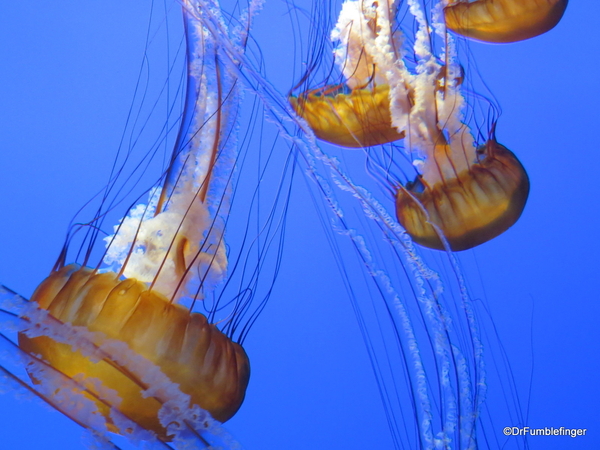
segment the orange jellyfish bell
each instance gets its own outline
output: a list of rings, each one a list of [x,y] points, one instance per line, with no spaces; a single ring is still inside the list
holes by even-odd
[[[399,188],[396,194],[396,211],[398,220],[415,242],[426,247],[441,250],[445,249],[440,234],[445,238],[451,250],[456,251],[466,250],[481,244],[503,233],[517,221],[523,211],[529,192],[529,179],[523,167],[514,154],[492,138],[477,149],[477,160],[462,170],[448,175],[444,175],[436,182],[430,185],[421,176],[413,182]],[[436,147],[433,164],[441,164],[452,165],[446,144]]]
[[[296,113],[305,120],[318,138],[327,142],[344,147],[368,147],[387,143],[399,140],[404,137],[404,133],[400,133],[392,126],[391,121],[389,102],[389,87],[385,85],[378,85],[371,88],[355,89],[348,93],[340,92],[342,86],[328,86],[324,88],[311,90],[295,96],[290,96],[289,100]]]
[[[478,0],[474,1],[462,0],[453,0],[444,8],[445,20],[447,28],[463,36],[487,42],[498,43],[508,43],[528,39],[543,34],[556,26],[562,17],[567,6],[569,0]]]
[[[178,384],[181,391],[190,396],[193,403],[210,412],[215,419],[224,422],[233,416],[243,401],[249,378],[249,361],[242,347],[234,343],[199,313],[189,313],[188,309],[170,302],[164,295],[149,289],[147,285],[132,278],[121,280],[112,272],[103,273],[73,264],[56,271],[40,284],[31,299],[39,308],[47,310],[54,319],[74,327],[83,327],[93,334],[93,345],[101,349],[110,339],[126,344],[129,349],[157,366],[174,383]],[[154,431],[162,440],[169,440],[165,429],[157,416],[164,403],[155,397],[142,395],[146,387],[116,357],[93,360],[68,344],[59,342],[48,336],[29,337],[24,333],[19,333],[19,346],[27,353],[37,355],[54,369],[70,378],[81,377],[85,396],[96,404],[99,412],[106,417],[109,431],[121,432],[111,419],[110,408],[116,408],[120,413],[145,429]],[[102,396],[107,389],[117,393],[120,402],[108,401]],[[37,383],[35,372],[31,372],[32,377]]]

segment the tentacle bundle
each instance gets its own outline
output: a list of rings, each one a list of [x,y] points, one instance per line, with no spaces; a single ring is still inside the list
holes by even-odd
[[[562,17],[568,4],[568,0],[479,0],[471,2],[463,0],[459,0],[450,3],[444,10],[447,28],[463,36],[487,42],[500,43],[509,43],[529,39],[547,32],[556,26]]]
[[[490,140],[477,150],[480,161],[450,178],[437,183],[430,187],[424,185],[420,179],[406,186],[400,187],[396,195],[396,211],[398,220],[415,242],[426,247],[444,250],[444,246],[439,236],[440,231],[453,251],[465,250],[481,244],[503,233],[517,221],[523,211],[529,192],[529,180],[525,170],[514,154],[494,140]],[[438,148],[438,152],[444,151]]]
[[[247,355],[241,346],[231,341],[201,314],[189,312],[185,307],[171,303],[164,295],[148,289],[146,285],[134,279],[119,280],[114,272],[98,273],[92,269],[73,264],[52,273],[36,290],[31,300],[60,322],[87,329],[94,334],[94,345],[100,346],[108,340],[122,341],[134,352],[156,365],[173,382],[178,384],[182,392],[189,395],[193,403],[210,412],[213,417],[222,422],[232,417],[239,408],[244,398],[250,371]],[[38,355],[52,367],[71,378],[83,378],[83,383],[91,395],[85,395],[95,402],[99,412],[105,416],[110,431],[119,432],[110,416],[110,409],[114,408],[138,424],[155,432],[163,441],[169,438],[157,415],[163,404],[155,397],[145,397],[142,392],[152,387],[145,386],[116,361],[107,358],[97,361],[91,360],[71,345],[58,342],[47,336],[32,337],[19,333],[19,346],[29,354]],[[121,399],[106,402],[106,389],[114,390]],[[35,383],[39,381],[30,373]]]

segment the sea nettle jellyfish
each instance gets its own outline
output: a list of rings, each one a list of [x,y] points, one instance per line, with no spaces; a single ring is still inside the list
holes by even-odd
[[[167,120],[155,147],[146,153],[141,161],[131,162],[133,148],[117,159],[107,187],[99,194],[100,204],[92,220],[72,226],[63,249],[50,275],[40,284],[28,302],[7,288],[2,288],[5,351],[2,374],[14,384],[32,392],[110,445],[110,433],[122,434],[133,441],[146,440],[166,448],[203,448],[215,445],[233,449],[237,444],[218,424],[232,418],[243,402],[250,375],[250,363],[241,343],[268,298],[277,269],[284,218],[287,176],[283,167],[277,170],[278,182],[269,184],[269,193],[261,194],[261,211],[254,199],[261,191],[260,181],[252,181],[246,195],[238,193],[237,184],[248,180],[248,169],[254,177],[267,177],[268,155],[252,169],[244,167],[248,145],[258,152],[259,147],[251,138],[238,145],[240,98],[239,64],[229,52],[244,52],[256,4],[240,15],[238,23],[226,25],[217,3],[185,1],[181,5],[186,46],[168,64],[175,80],[177,62],[187,62],[181,80],[162,87],[170,112],[182,107],[182,116]],[[147,173],[164,142],[168,142],[175,130],[173,152],[155,184],[144,195],[148,200],[133,206],[112,232],[102,239],[100,233],[107,217]],[[92,260],[98,251],[97,244],[105,244],[99,263]],[[29,379],[19,376],[18,363],[23,362]],[[264,282],[260,272],[271,270],[271,277]],[[17,341],[10,340],[10,330],[19,332]],[[72,260],[77,238],[83,241]],[[275,255],[270,259],[268,248],[273,245]],[[134,172],[126,174],[131,163]]]

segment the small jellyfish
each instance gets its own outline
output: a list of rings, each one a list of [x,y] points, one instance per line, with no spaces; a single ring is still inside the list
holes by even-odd
[[[451,0],[444,10],[445,21],[447,28],[458,34],[481,41],[497,43],[508,43],[528,39],[542,34],[554,28],[561,19],[568,4],[568,0],[479,0],[475,1],[461,0]]]
[[[289,96],[289,100],[297,114],[305,119],[317,137],[327,142],[344,147],[367,147],[384,144],[402,139],[406,134],[392,126],[390,111],[390,86],[385,77],[378,68],[378,53],[371,53],[364,45],[369,39],[374,40],[378,29],[377,15],[373,2],[344,2],[339,19],[343,18],[332,32],[331,36],[333,41],[341,41],[346,45],[340,45],[335,52],[335,60],[345,78],[345,82],[341,84],[328,84],[321,88],[311,89],[294,96]]]
[[[430,185],[425,176],[419,176],[415,181],[399,187],[396,196],[396,206],[397,218],[416,243],[427,247],[441,250],[445,248],[441,238],[443,236],[453,251],[460,251],[474,247],[490,240],[504,232],[518,220],[524,208],[529,192],[529,180],[524,168],[513,153],[500,144],[492,137],[484,144],[477,148],[472,160],[460,170],[447,173],[440,171],[441,177]],[[436,168],[442,166],[455,167],[452,150],[448,145],[435,145],[432,156]]]

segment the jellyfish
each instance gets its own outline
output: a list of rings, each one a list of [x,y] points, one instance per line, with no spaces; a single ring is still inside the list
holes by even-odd
[[[327,142],[346,147],[368,147],[396,141],[404,137],[404,131],[400,131],[393,127],[390,111],[390,85],[376,62],[377,54],[371,54],[364,45],[367,36],[374,40],[378,25],[375,10],[366,3],[344,3],[342,13],[353,17],[345,23],[337,26],[332,33],[332,40],[343,39],[346,45],[335,50],[336,63],[341,69],[346,79],[344,83],[328,84],[323,87],[311,89],[296,95],[290,95],[289,100],[297,114],[305,119],[317,137]],[[310,71],[303,78],[308,79]],[[361,11],[351,11],[352,7]]]
[[[444,14],[446,25],[449,29],[458,34],[467,37],[486,42],[501,43],[509,43],[529,39],[547,32],[556,26],[561,19],[568,4],[568,0],[526,1],[504,0],[500,1],[486,0],[469,1],[461,0],[451,0],[444,9]]]
[[[370,88],[354,89],[345,92],[344,86],[328,86],[311,90],[289,98],[296,112],[306,120],[318,138],[331,143],[345,147],[366,147],[388,143],[402,139],[404,135],[391,126],[391,118],[389,112],[389,88],[386,84],[374,85]]]
[[[122,435],[133,441],[151,441],[163,448],[206,448],[217,445],[233,449],[238,444],[219,426],[237,412],[244,399],[250,376],[250,362],[241,344],[272,290],[272,280],[262,292],[260,273],[269,262],[266,250],[281,237],[282,227],[276,225],[285,210],[285,175],[276,196],[272,196],[271,214],[264,216],[254,204],[241,201],[239,216],[233,207],[238,180],[244,177],[236,137],[240,98],[239,68],[228,53],[228,45],[243,53],[254,11],[246,11],[233,31],[228,30],[218,3],[186,1],[181,4],[186,52],[177,61],[185,61],[184,83],[167,88],[167,106],[173,109],[179,100],[183,108],[170,157],[152,185],[121,220],[102,240],[100,232],[105,220],[142,173],[156,155],[156,148],[146,153],[130,175],[122,176],[132,155],[131,147],[122,160],[117,159],[108,184],[99,194],[100,203],[92,219],[72,227],[52,272],[36,289],[29,302],[4,287],[0,292],[3,302],[2,318],[8,323],[1,338],[10,351],[0,373],[14,385],[30,391],[111,446],[110,432]],[[242,237],[226,236],[227,224],[237,221]],[[11,370],[22,359],[30,382]],[[77,237],[82,236],[76,264],[70,260]],[[164,126],[159,141],[170,139],[174,126]],[[252,240],[243,235],[256,227],[260,230]],[[9,327],[18,332],[16,340],[9,338]],[[94,251],[101,254],[99,262],[91,262]],[[255,268],[241,274],[256,257]],[[262,177],[267,172],[263,163],[258,164]],[[268,204],[261,195],[261,208]]]
[[[477,152],[466,155],[472,162],[461,168],[452,157],[457,154],[446,144],[435,146],[431,155],[438,167],[442,166],[451,167],[454,172],[442,174],[441,178],[434,176],[428,179],[424,174],[404,186],[400,186],[396,196],[396,211],[398,219],[415,242],[426,247],[442,250],[446,248],[442,238],[446,240],[448,247],[454,251],[467,250],[488,241],[503,233],[517,221],[525,206],[529,192],[529,180],[524,168],[512,152],[492,138],[475,150]]]

